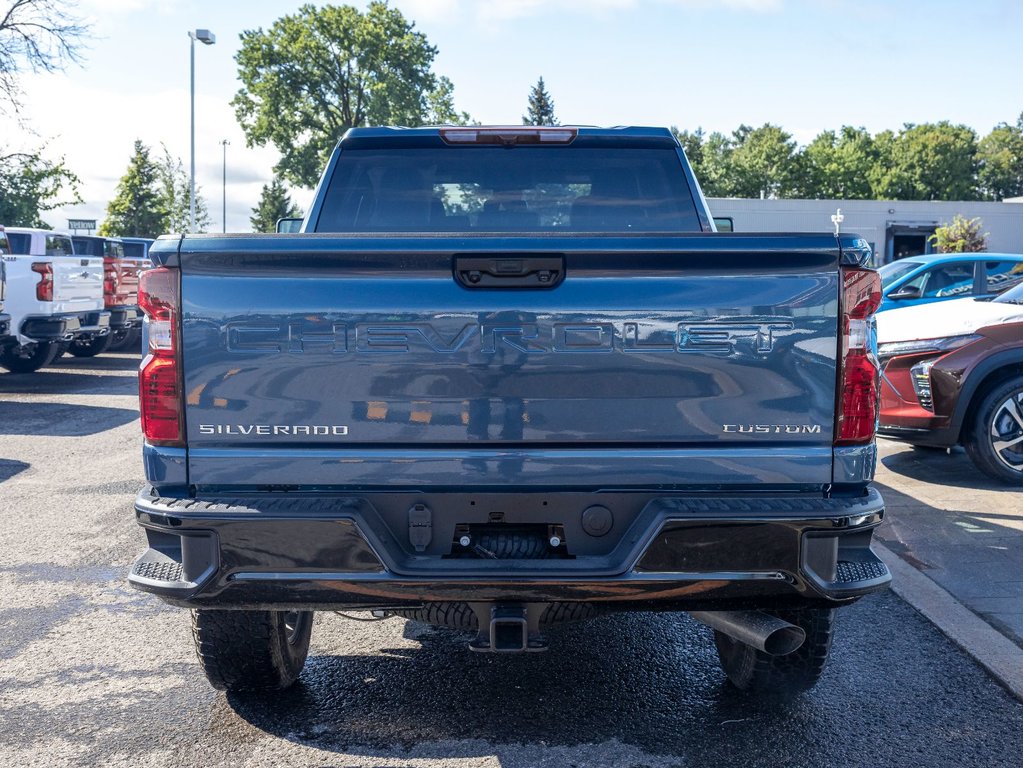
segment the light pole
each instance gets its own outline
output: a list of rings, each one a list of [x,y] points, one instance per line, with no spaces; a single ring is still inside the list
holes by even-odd
[[[226,149],[229,144],[228,139],[223,139],[221,143],[223,147],[223,184],[222,188],[223,192],[222,203],[222,232],[226,234]]]
[[[215,41],[215,36],[210,30],[197,28],[194,32],[190,30],[188,34],[190,41],[190,88],[191,110],[191,155],[190,178],[190,233],[195,231],[196,208],[195,195],[195,65],[194,44],[197,39],[206,45],[213,45]]]

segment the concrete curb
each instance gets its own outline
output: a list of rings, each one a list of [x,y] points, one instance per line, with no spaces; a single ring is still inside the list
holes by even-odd
[[[945,635],[983,667],[1018,700],[1023,701],[1023,650],[999,632],[923,573],[907,563],[875,539],[871,546],[893,574],[892,590],[931,622]]]

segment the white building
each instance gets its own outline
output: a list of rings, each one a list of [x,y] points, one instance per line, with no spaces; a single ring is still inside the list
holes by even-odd
[[[844,217],[841,231],[859,234],[872,244],[877,265],[902,257],[933,251],[928,239],[938,226],[950,222],[958,213],[969,219],[980,217],[983,232],[988,233],[988,250],[992,252],[1023,253],[1023,198],[993,202],[760,199],[710,198],[708,202],[714,218],[730,218],[735,232],[808,232],[833,231],[832,216],[840,208]]]

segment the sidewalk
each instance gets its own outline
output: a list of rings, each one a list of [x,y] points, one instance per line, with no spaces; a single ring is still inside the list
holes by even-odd
[[[941,587],[1023,649],[1023,490],[991,481],[978,471],[960,448],[949,455],[940,451],[922,451],[883,439],[878,441],[879,459],[876,481],[886,501],[887,518],[877,534],[882,543]]]

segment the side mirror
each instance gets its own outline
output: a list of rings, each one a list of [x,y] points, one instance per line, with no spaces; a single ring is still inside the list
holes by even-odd
[[[921,295],[920,289],[916,287],[908,287],[908,286],[899,289],[891,293],[887,294],[887,298],[898,301],[899,300],[920,299]]]
[[[732,217],[714,217],[714,222],[717,232],[734,232],[734,223]]]
[[[276,233],[285,234],[299,233],[303,222],[303,218],[281,218],[276,223]]]

